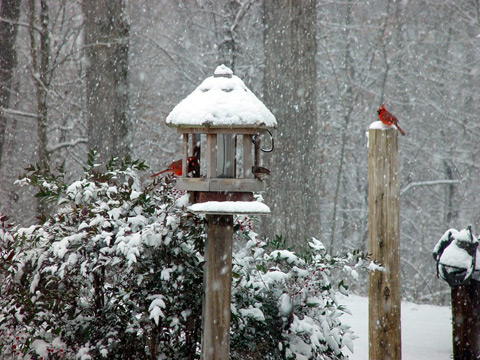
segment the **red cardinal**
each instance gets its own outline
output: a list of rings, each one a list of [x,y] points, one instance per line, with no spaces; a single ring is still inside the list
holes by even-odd
[[[389,126],[394,125],[399,131],[402,135],[405,135],[405,132],[399,127],[398,123],[398,119],[392,114],[385,109],[385,105],[383,103],[382,105],[377,111],[379,119],[383,124]]]
[[[182,159],[174,161],[167,167],[167,168],[159,172],[152,175],[151,176],[151,177],[155,177],[164,173],[169,172],[170,172],[177,176],[181,176],[182,174]],[[199,165],[198,160],[196,157],[192,156],[193,157],[188,157],[188,162],[187,173],[190,173],[194,171],[198,166]]]

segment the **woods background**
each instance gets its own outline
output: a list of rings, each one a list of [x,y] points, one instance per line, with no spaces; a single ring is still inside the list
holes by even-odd
[[[258,229],[266,236],[282,235],[291,246],[313,235],[334,252],[367,248],[367,141],[365,133],[383,101],[397,117],[408,135],[400,139],[401,179],[401,251],[403,298],[420,302],[447,303],[450,289],[436,278],[431,250],[447,227],[463,228],[470,224],[480,233],[480,86],[480,5],[478,0],[398,1],[217,0],[151,1],[0,0],[0,211],[24,226],[33,222],[38,211],[47,211],[42,204],[32,203],[32,194],[12,183],[29,163],[42,162],[54,167],[64,164],[72,179],[79,176],[88,150],[96,145],[103,161],[114,155],[142,158],[157,171],[179,157],[181,142],[175,131],[165,126],[166,115],[221,63],[228,65],[277,117],[276,148],[272,156],[265,156],[267,166],[272,172],[264,198],[274,212]]]

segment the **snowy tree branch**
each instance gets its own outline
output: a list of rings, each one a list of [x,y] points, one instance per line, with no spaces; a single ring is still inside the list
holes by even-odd
[[[0,22],[5,22],[10,24],[15,25],[21,26],[29,28],[31,27],[36,30],[36,31],[41,32],[41,27],[27,23],[18,21],[14,21],[6,18],[0,17]]]
[[[13,116],[19,116],[24,117],[37,119],[38,117],[38,115],[37,114],[29,113],[17,110],[0,107],[0,113]]]
[[[425,286],[431,294],[432,298],[434,297],[434,293],[429,283],[425,277],[415,264],[411,263],[407,258],[402,256],[401,259],[402,262],[408,264],[412,269],[421,279],[424,282]]]
[[[181,71],[182,76],[192,84],[196,84],[197,82],[196,80],[191,77],[184,71],[183,70],[178,61],[174,58],[172,54],[173,54],[178,57],[179,55],[165,49],[160,43],[153,39],[147,36],[143,35],[138,35],[139,38],[144,40],[148,42],[153,45],[157,49],[163,53],[179,71]],[[190,61],[189,59],[185,58],[186,60]]]
[[[47,152],[50,153],[51,153],[58,150],[62,148],[68,147],[72,147],[77,145],[80,143],[87,143],[89,139],[85,138],[78,138],[78,139],[70,141],[67,141],[59,143],[54,146],[52,146],[48,147]]]
[[[245,1],[241,6],[241,7],[236,15],[235,19],[233,23],[230,28],[230,32],[233,33],[236,29],[240,23],[245,14],[247,13],[249,9],[252,4],[252,1]]]
[[[434,181],[429,181],[411,182],[400,191],[400,195],[402,195],[406,192],[412,188],[416,187],[425,186],[446,185],[451,184],[455,184],[460,183],[460,180],[432,180]]]

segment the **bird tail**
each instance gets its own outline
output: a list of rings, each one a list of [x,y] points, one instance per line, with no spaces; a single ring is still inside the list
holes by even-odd
[[[172,171],[173,170],[169,168],[164,170],[163,170],[152,175],[151,176],[151,177],[155,177],[160,175],[164,173]]]
[[[399,131],[403,136],[407,134],[401,129],[397,123],[395,123],[395,125]]]

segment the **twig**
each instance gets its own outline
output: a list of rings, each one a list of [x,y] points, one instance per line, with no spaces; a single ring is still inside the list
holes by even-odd
[[[460,183],[460,180],[449,180],[445,179],[447,180],[439,180],[427,181],[411,182],[400,191],[400,195],[403,195],[404,193],[412,188],[422,186],[430,186],[441,185],[456,184]]]

